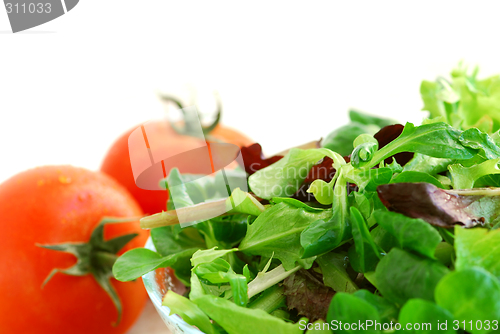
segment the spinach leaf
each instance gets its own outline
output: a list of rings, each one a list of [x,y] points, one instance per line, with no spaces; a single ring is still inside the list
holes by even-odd
[[[340,155],[345,156],[349,155],[353,149],[353,142],[355,138],[362,134],[368,134],[372,135],[379,131],[380,127],[376,125],[363,124],[356,121],[340,127],[335,130],[329,134],[327,136],[322,142],[321,145],[323,147],[339,153]]]
[[[489,231],[485,228],[465,229],[456,226],[455,231],[455,240],[456,260],[455,264],[456,270],[461,270],[474,267],[475,266],[481,267],[490,272],[500,280],[500,230]]]
[[[303,332],[299,327],[299,323],[294,324],[288,323],[259,309],[250,309],[238,306],[231,302],[224,299],[209,295],[205,295],[196,299],[195,302],[197,306],[219,325],[229,334],[252,334],[256,333],[269,334],[302,334]]]
[[[167,226],[163,227],[155,228],[151,230],[151,237],[156,250],[160,255],[165,256],[177,253],[189,248],[198,248],[200,249],[205,248],[205,243],[199,232],[194,227],[187,227],[182,229],[181,233],[175,234],[173,226]]]
[[[376,244],[386,253],[388,253],[392,248],[396,247],[400,247],[400,245],[398,239],[381,226],[376,226],[370,233],[375,243]]]
[[[392,179],[389,183],[414,183],[423,182],[432,184],[439,188],[445,188],[441,182],[432,176],[427,173],[415,171],[404,171]]]
[[[426,173],[430,175],[435,175],[442,172],[446,171],[449,164],[453,163],[454,159],[441,158],[437,158],[422,154],[415,153],[414,157],[403,167],[403,171],[413,171],[417,172]]]
[[[357,272],[363,273],[374,270],[378,262],[382,257],[381,253],[383,252],[375,243],[369,232],[366,222],[360,212],[354,207],[350,207],[350,214],[352,226],[352,233],[355,244],[350,248],[348,253],[351,265]]]
[[[315,207],[312,207],[303,202],[293,198],[281,197],[275,197],[277,198],[272,198],[271,201],[275,204],[279,203],[284,202],[288,204],[297,208],[302,208],[308,211],[314,212],[323,211],[323,209]]]
[[[482,330],[475,327],[476,321],[480,321],[484,324],[491,321],[500,319],[500,284],[497,278],[488,272],[481,268],[475,267],[449,273],[439,283],[436,288],[435,295],[436,303],[440,306],[448,310],[460,323],[461,328],[472,333],[487,333],[491,331],[482,326]],[[470,320],[474,324],[471,329],[469,324]]]
[[[420,219],[416,219],[410,218],[398,213],[386,211],[375,211],[374,216],[377,223],[396,238],[400,248],[417,252],[432,259],[435,259],[434,254],[437,246],[441,241],[442,239],[438,231],[428,223]]]
[[[399,315],[399,322],[405,330],[405,333],[425,333],[432,334],[437,332],[450,334],[457,332],[453,329],[454,321],[455,320],[450,312],[436,304],[422,299],[410,299],[402,308]],[[419,328],[417,330],[415,324],[418,324]],[[409,331],[408,328],[412,328]]]
[[[171,266],[180,258],[190,256],[196,252],[198,248],[187,249],[183,251],[163,257],[159,254],[148,249],[142,248],[134,248],[136,249],[129,250],[117,259],[113,266],[113,274],[116,279],[120,281],[130,281],[138,278],[147,273],[156,269]]]
[[[327,220],[331,217],[331,210],[326,210],[319,212],[311,212],[307,211],[302,208],[298,208],[282,202],[269,208],[262,213],[257,218],[248,228],[247,233],[237,248],[247,254],[264,256],[270,258],[274,252],[274,257],[282,261],[284,267],[288,270],[294,267],[296,262],[301,259],[301,255],[302,247],[300,243],[300,235],[305,228],[315,221],[320,219]]]
[[[434,290],[440,279],[450,271],[439,262],[435,261],[412,254],[397,248],[393,248],[386,256],[381,259],[375,271],[377,287],[384,297],[402,306],[408,300],[414,298],[419,298],[432,301],[434,300]]]
[[[192,301],[184,297],[179,295],[172,291],[168,291],[165,296],[163,300],[162,305],[170,308],[170,315],[175,314],[179,315],[185,322],[191,325],[198,327],[202,331],[207,334],[215,334],[220,333],[214,325],[210,322],[209,317]]]
[[[206,248],[205,241],[197,229],[193,227],[188,227],[184,228],[179,231],[175,231],[175,226],[167,226],[163,227],[155,228],[151,230],[151,238],[155,247],[157,252],[162,256],[166,256],[178,253],[188,249],[202,249]],[[179,257],[175,263],[170,266],[174,271],[175,276],[184,284],[188,286],[190,285],[191,268],[190,253],[187,253],[185,256]]]
[[[354,139],[363,134],[373,135],[383,127],[397,123],[394,120],[382,118],[357,111],[353,110],[349,110],[349,116],[351,121],[350,123],[339,128],[330,133],[322,142],[322,147],[327,148],[344,156],[349,155],[354,147],[353,146]]]
[[[351,232],[349,220],[347,193],[347,182],[343,176],[343,172],[339,171],[338,179],[333,192],[336,201],[333,201],[330,219],[318,219],[304,229],[300,236],[300,243],[304,250],[301,258],[306,258],[321,254],[336,248],[342,241],[347,240],[351,237]]]
[[[374,201],[374,197],[376,197],[376,193],[372,192],[361,192],[355,191],[348,195],[349,205],[354,207],[358,209],[365,219],[368,220],[371,216],[373,212],[375,205]]]
[[[330,287],[339,292],[346,292],[351,293],[357,291],[358,287],[350,277],[346,270],[349,261],[346,253],[339,253],[329,252],[319,257],[316,260],[323,276],[323,281],[325,285]]]
[[[339,292],[332,299],[327,316],[327,321],[333,325],[332,327],[335,331],[342,330],[342,332],[351,333],[357,333],[362,330],[365,333],[379,333],[381,332],[374,327],[375,322],[381,323],[380,317],[376,308],[366,301],[353,295]],[[341,325],[346,323],[353,324],[367,324],[363,328],[351,327],[348,331]],[[371,323],[371,327],[367,325]]]
[[[363,289],[355,292],[353,295],[360,299],[367,301],[371,305],[376,309],[383,323],[389,323],[397,319],[399,310],[394,304],[388,301],[384,298],[380,296],[374,294],[367,290]]]
[[[227,215],[221,216],[199,223],[195,225],[198,230],[203,236],[208,247],[232,248],[242,240],[246,233],[248,220],[250,216],[243,214],[235,214],[231,215]]]
[[[376,125],[380,127],[380,128],[397,123],[395,120],[386,118],[382,118],[377,116],[372,115],[362,112],[354,110],[350,110],[349,113],[349,117],[352,122],[356,122],[367,125]]]

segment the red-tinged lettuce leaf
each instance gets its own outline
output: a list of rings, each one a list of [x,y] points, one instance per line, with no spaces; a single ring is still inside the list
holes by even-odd
[[[445,190],[428,183],[397,183],[378,186],[377,191],[378,195],[384,205],[392,211],[398,212],[413,218],[420,218],[435,226],[450,228],[457,224],[459,224],[469,228],[479,224],[492,224],[497,221],[500,211],[500,190],[497,188],[484,188],[465,190]]]
[[[375,134],[374,137],[379,143],[379,149],[385,146],[392,141],[398,137],[402,132],[405,127],[401,124],[395,124],[393,125],[389,125],[384,127]],[[394,155],[395,160],[401,165],[403,166],[413,158],[413,153],[407,152],[402,152]],[[392,157],[385,159],[385,163],[388,164],[392,163]]]
[[[307,192],[312,182],[317,179],[320,179],[326,182],[330,182],[334,176],[336,172],[335,168],[333,166],[333,160],[329,157],[324,157],[322,161],[316,165],[312,167],[303,183],[292,197],[298,200],[305,202],[317,202],[313,194]],[[346,157],[343,158],[346,159]]]
[[[260,144],[256,143],[245,147],[241,147],[241,152],[244,164],[244,168],[248,175],[251,175],[257,171],[266,167],[280,160],[284,156],[280,155],[277,155],[269,158],[265,158],[262,152],[262,148]]]
[[[321,319],[325,320],[330,302],[336,292],[333,289],[324,285],[321,278],[316,278],[313,271],[307,271],[302,269],[286,278],[283,283],[287,306],[290,310],[294,309],[299,313],[297,314],[305,316],[312,322]]]

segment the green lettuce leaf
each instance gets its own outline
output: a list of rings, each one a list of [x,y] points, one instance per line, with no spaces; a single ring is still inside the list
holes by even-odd
[[[419,298],[431,301],[434,301],[434,290],[440,279],[446,275],[449,271],[444,265],[439,262],[417,256],[394,247],[379,263],[375,271],[376,277],[377,287],[384,297],[400,305],[413,298]]]
[[[456,259],[455,266],[456,270],[463,270],[477,266],[487,270],[500,280],[500,230],[489,231],[485,228],[466,229],[457,226],[455,229],[455,241]]]
[[[250,309],[239,306],[225,299],[209,295],[205,295],[196,299],[195,302],[199,308],[219,325],[229,334],[252,334],[256,333],[269,334],[302,334],[303,332],[299,327],[299,323],[294,324],[288,323],[259,309]]]
[[[459,323],[461,328],[469,331],[474,334],[491,332],[492,326],[487,331],[486,326],[476,327],[475,324],[479,321],[485,324],[487,320],[491,325],[492,321],[500,319],[500,284],[497,278],[488,272],[481,268],[477,267],[451,272],[442,279],[437,286],[435,292],[435,299],[437,304],[450,312]],[[470,320],[474,325],[470,329]]]
[[[301,259],[301,255],[302,247],[300,241],[300,236],[303,230],[313,222],[320,219],[327,220],[331,217],[332,212],[329,210],[324,210],[320,212],[311,212],[301,209],[282,202],[265,210],[248,228],[246,235],[239,245],[238,249],[247,254],[264,256],[270,258],[274,253],[274,257],[282,261],[284,267],[288,270],[296,266],[296,262]]]
[[[415,251],[431,259],[435,259],[434,254],[437,246],[441,241],[442,239],[438,231],[429,224],[421,219],[410,218],[398,213],[386,211],[374,211],[374,217],[379,225],[395,237],[398,242],[398,246],[403,249]]]
[[[437,332],[451,334],[456,332],[453,328],[454,322],[454,318],[450,312],[432,302],[421,299],[410,299],[402,308],[399,315],[399,322],[404,329],[411,328],[410,330],[405,330],[405,333],[423,333],[432,334]],[[419,324],[419,330],[415,329],[415,324]],[[443,329],[447,327],[447,330]]]

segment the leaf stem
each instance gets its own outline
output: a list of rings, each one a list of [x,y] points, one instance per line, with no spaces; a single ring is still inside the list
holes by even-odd
[[[286,272],[283,266],[284,265],[280,265],[269,272],[263,273],[259,273],[255,279],[248,284],[248,297],[250,298],[263,291],[278,283],[301,268],[303,267],[298,266]]]

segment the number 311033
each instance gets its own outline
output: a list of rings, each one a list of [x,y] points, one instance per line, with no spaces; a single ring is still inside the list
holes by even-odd
[[[18,3],[14,4],[10,3],[5,4],[7,11],[8,14],[14,13],[19,14],[31,13],[32,14],[37,13],[41,14],[42,13],[50,13],[51,11],[51,3],[24,3],[20,4]]]

